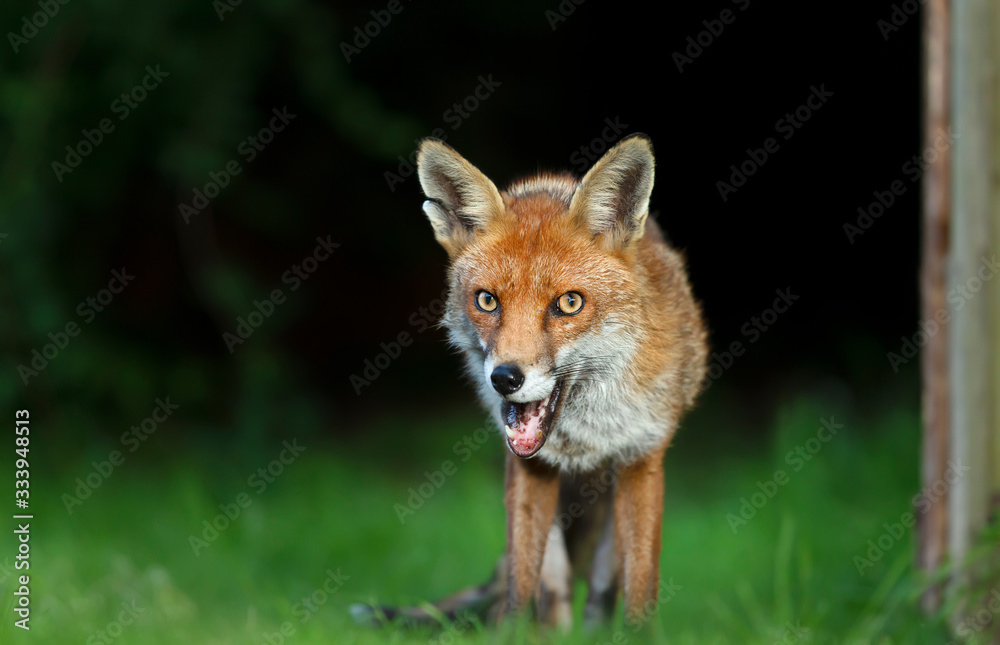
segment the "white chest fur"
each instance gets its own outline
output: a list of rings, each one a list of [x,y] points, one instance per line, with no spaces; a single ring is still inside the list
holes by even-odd
[[[676,421],[669,416],[664,405],[666,386],[654,388],[643,397],[638,397],[625,387],[628,376],[625,369],[613,369],[598,379],[570,385],[553,428],[545,444],[535,457],[565,472],[584,472],[614,464],[630,462],[666,442],[675,431]],[[502,439],[504,422],[500,416],[501,400],[485,377],[479,356],[468,356],[469,370],[476,382],[479,397],[492,416]],[[663,396],[658,398],[655,392],[663,392]]]

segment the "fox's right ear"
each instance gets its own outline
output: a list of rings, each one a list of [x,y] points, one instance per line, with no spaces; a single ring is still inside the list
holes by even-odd
[[[448,145],[437,139],[424,139],[420,144],[417,156],[417,171],[422,190],[429,199],[423,203],[423,209],[431,223],[437,240],[453,257],[467,244],[477,230],[483,230],[494,218],[502,216],[505,210],[503,200],[497,188],[485,175]]]

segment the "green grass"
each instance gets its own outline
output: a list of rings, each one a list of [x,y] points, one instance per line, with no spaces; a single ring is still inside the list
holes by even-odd
[[[368,629],[353,625],[346,609],[354,601],[414,603],[432,599],[487,578],[503,546],[502,443],[494,435],[465,461],[452,444],[481,425],[481,416],[453,416],[431,423],[389,418],[358,433],[352,443],[303,442],[307,450],[258,495],[246,479],[281,453],[280,441],[260,452],[224,446],[184,456],[165,433],[133,454],[70,516],[59,499],[91,470],[85,465],[119,446],[103,445],[53,476],[37,472],[33,489],[31,638],[12,627],[12,577],[0,584],[4,609],[0,642],[100,643],[97,633],[116,620],[125,602],[145,610],[112,641],[120,644],[407,643],[767,643],[947,643],[940,621],[924,617],[913,607],[918,585],[913,569],[912,533],[908,532],[861,576],[852,560],[906,511],[917,488],[919,418],[909,409],[858,418],[842,406],[806,401],[778,411],[767,443],[740,439],[746,427],[722,411],[700,410],[682,430],[667,458],[667,504],[663,533],[662,575],[681,587],[639,636],[617,623],[598,633],[558,635],[522,622],[498,627],[471,626],[462,633]],[[244,491],[253,502],[196,557],[188,538]],[[726,518],[781,468],[790,479],[735,535]],[[832,416],[845,427],[796,473],[785,460],[786,452],[816,436],[821,419]],[[448,459],[457,470],[402,524],[394,508]],[[305,621],[299,601],[323,585],[329,569],[347,578]],[[14,544],[5,530],[0,557],[13,559]],[[797,642],[783,632],[789,624],[806,630]],[[284,624],[295,630],[289,637],[266,639]]]

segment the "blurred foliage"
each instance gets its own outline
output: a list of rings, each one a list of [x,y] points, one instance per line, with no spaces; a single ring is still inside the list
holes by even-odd
[[[296,0],[238,5],[220,18],[210,2],[182,2],[154,5],[114,1],[61,5],[33,37],[3,52],[4,72],[0,79],[0,229],[0,263],[6,278],[0,287],[0,337],[3,347],[0,409],[40,402],[55,415],[74,416],[77,437],[92,432],[110,419],[139,421],[155,396],[169,393],[190,408],[215,405],[218,383],[229,383],[237,421],[250,437],[262,435],[269,424],[299,422],[312,414],[287,356],[262,342],[240,350],[235,361],[220,361],[221,342],[206,351],[177,350],[185,328],[203,326],[206,315],[222,330],[274,285],[259,282],[252,260],[218,247],[211,220],[183,226],[176,207],[236,155],[237,143],[267,124],[273,107],[308,115],[363,155],[389,160],[422,133],[419,122],[382,106],[377,95],[350,77],[336,35],[347,31],[328,7]],[[299,228],[311,216],[275,183],[281,171],[269,170],[265,182],[248,179],[217,201],[225,205],[226,223],[251,240],[274,238],[304,253]],[[110,270],[124,266],[139,277],[90,326],[76,312],[77,304],[107,285]],[[16,371],[69,322],[81,325],[80,335],[26,388]],[[52,166],[105,118],[115,125],[74,170],[58,178]],[[164,71],[163,82],[126,113],[116,101],[142,81],[148,66]],[[38,8],[35,4],[6,3],[0,10],[0,23],[16,33]],[[292,125],[288,136],[309,139]]]

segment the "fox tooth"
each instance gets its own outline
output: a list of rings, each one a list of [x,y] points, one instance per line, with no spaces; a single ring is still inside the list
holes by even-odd
[[[536,439],[541,439],[543,434],[541,430],[538,430],[536,433]]]
[[[507,435],[509,439],[514,439],[515,435],[515,432],[508,426],[510,425],[505,425],[505,430]]]
[[[549,401],[549,396],[546,396],[541,403],[541,407],[544,409],[548,405]]]

